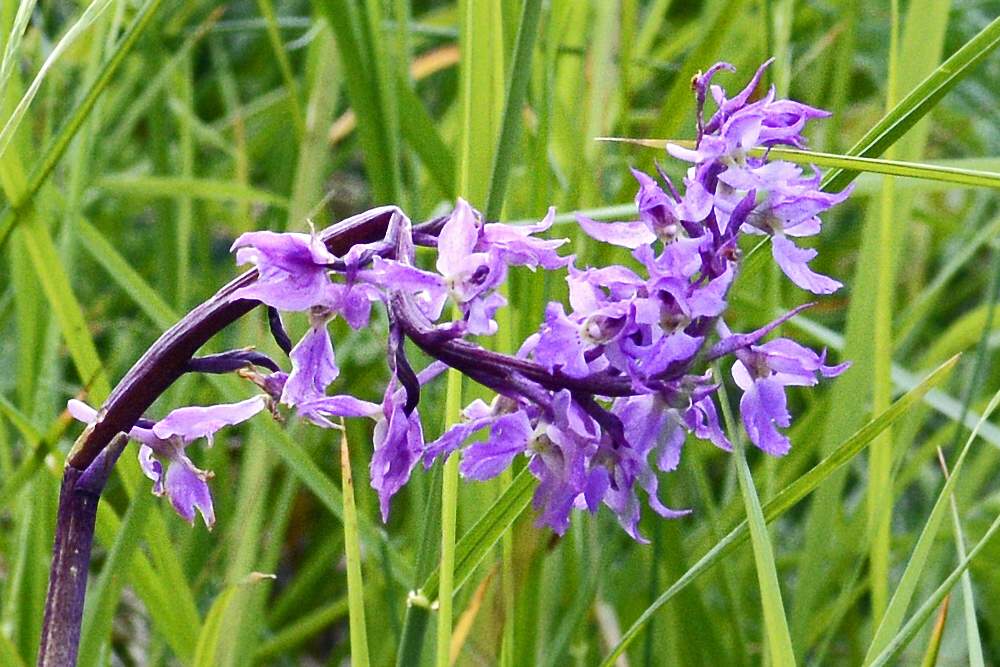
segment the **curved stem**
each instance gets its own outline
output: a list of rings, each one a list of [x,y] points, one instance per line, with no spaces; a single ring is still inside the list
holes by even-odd
[[[67,460],[68,465],[81,470],[85,469],[118,432],[127,432],[144,411],[184,372],[188,363],[198,349],[214,335],[259,305],[258,300],[230,300],[232,293],[257,279],[256,269],[241,275],[220,289],[216,294],[193,310],[161,336],[133,366],[115,388],[100,413],[92,431],[87,431],[76,443]],[[347,219],[325,230],[322,237],[331,252],[342,255],[354,244],[375,242],[383,238],[392,215],[398,208],[387,205]],[[434,233],[419,226],[420,231]]]

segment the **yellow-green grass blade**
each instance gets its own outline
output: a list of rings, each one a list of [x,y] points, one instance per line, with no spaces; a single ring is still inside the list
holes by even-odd
[[[87,388],[92,402],[100,404],[110,392],[110,386],[105,369],[99,356],[82,309],[73,292],[71,283],[63,268],[59,255],[48,231],[32,211],[22,229],[22,235],[38,280],[55,315],[65,343],[79,375],[81,385]]]
[[[270,575],[263,575],[256,573],[251,573],[243,582],[227,585],[214,600],[198,638],[197,644],[193,659],[191,664],[195,667],[216,667],[222,655],[220,651],[222,645],[231,629],[227,627],[224,621],[237,593],[244,587],[270,577]]]
[[[281,656],[291,654],[292,650],[324,630],[337,621],[344,617],[348,612],[348,601],[346,597],[341,599],[334,600],[317,609],[283,625],[282,629],[260,644],[255,651],[254,658],[259,661],[267,662]]]
[[[870,664],[874,667],[881,667],[888,664],[893,664],[901,652],[916,635],[943,600],[951,591],[972,562],[1000,529],[1000,515],[991,524],[983,536],[974,546],[967,555],[939,586],[914,613],[886,647]]]
[[[733,449],[734,463],[737,469],[737,477],[746,513],[763,613],[769,660],[775,665],[792,665],[796,662],[775,563],[774,551],[759,498],[746,457],[744,441],[741,430],[732,412],[725,387],[720,383],[720,401]],[[716,364],[716,377],[723,377],[721,365]]]
[[[86,8],[79,18],[70,26],[49,53],[36,75],[13,111],[0,130],[0,158],[2,158],[9,144],[46,78],[49,71],[62,56],[83,33],[90,28],[101,14],[111,4],[111,0],[94,0]]]
[[[350,653],[352,665],[367,667],[369,659],[364,590],[361,566],[362,559],[360,546],[358,517],[354,499],[354,485],[347,436],[341,420],[340,458],[342,485],[344,521],[343,521],[349,608]]]
[[[1000,172],[942,165],[877,158],[862,157],[778,147],[766,148],[757,147],[750,150],[749,154],[760,157],[766,154],[769,158],[788,161],[798,164],[876,174],[933,181],[966,187],[979,187],[1000,189]],[[664,150],[669,143],[684,147],[693,147],[694,143],[688,140],[641,139],[617,137],[599,137],[597,141],[622,142]]]

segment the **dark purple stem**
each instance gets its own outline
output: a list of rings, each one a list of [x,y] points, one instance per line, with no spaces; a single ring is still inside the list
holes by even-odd
[[[512,371],[550,390],[557,391],[563,388],[578,392],[607,397],[630,396],[637,393],[627,378],[613,377],[598,373],[584,377],[572,377],[558,370],[549,371],[533,361],[491,351],[465,340],[447,335],[432,324],[407,295],[397,292],[390,297],[389,308],[407,336],[426,353],[471,376],[479,372],[501,374],[505,371]]]
[[[66,465],[61,487],[51,568],[38,660],[38,665],[44,667],[68,667],[76,664],[96,515],[100,495],[116,460],[123,450],[128,439],[122,433],[104,449],[86,471]]]

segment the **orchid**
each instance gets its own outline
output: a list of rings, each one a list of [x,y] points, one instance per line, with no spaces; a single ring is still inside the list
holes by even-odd
[[[334,418],[366,418],[374,422],[370,478],[379,498],[382,520],[388,520],[392,502],[421,460],[428,467],[453,452],[461,452],[460,473],[475,481],[493,478],[521,458],[538,481],[534,499],[541,523],[562,534],[576,508],[594,512],[606,505],[633,539],[645,541],[639,527],[644,503],[662,517],[684,517],[690,510],[669,508],[660,500],[661,477],[679,468],[689,439],[702,440],[728,452],[732,444],[720,424],[715,395],[721,381],[707,365],[724,357],[733,358],[732,377],[743,393],[739,410],[749,439],[769,455],[784,455],[792,445],[782,431],[792,423],[784,390],[838,375],[847,365],[829,366],[820,355],[788,339],[763,340],[777,325],[799,312],[803,306],[751,333],[732,333],[726,321],[728,295],[740,268],[739,239],[746,234],[769,235],[775,261],[794,283],[819,295],[835,291],[841,284],[808,268],[817,251],[798,247],[789,239],[815,235],[822,227],[818,216],[849,196],[819,191],[819,173],[806,177],[798,166],[751,154],[755,146],[802,145],[805,125],[826,112],[776,97],[773,88],[757,101],[750,101],[767,62],[733,98],[711,80],[730,65],[719,64],[694,81],[699,123],[695,149],[668,146],[669,154],[692,163],[679,187],[634,169],[638,220],[606,223],[578,217],[582,230],[598,241],[632,250],[629,265],[587,266],[559,252],[567,240],[542,238],[554,223],[554,208],[537,224],[518,226],[489,221],[462,198],[449,215],[416,228],[399,208],[385,207],[359,215],[357,220],[385,220],[383,238],[350,245],[339,255],[324,244],[323,233],[250,232],[235,241],[236,262],[253,264],[257,275],[225,297],[232,305],[254,299],[268,306],[269,328],[290,362],[289,370],[252,349],[193,359],[189,371],[238,372],[265,393],[238,404],[176,409],[160,421],[134,424],[128,434],[141,443],[140,460],[157,493],[168,495],[177,511],[190,522],[198,509],[210,526],[213,520],[207,473],[195,467],[184,451],[191,442],[276,405],[322,428],[337,428]],[[496,313],[508,303],[499,290],[514,268],[566,272],[570,303],[548,303],[538,328],[513,356],[486,350],[468,338],[497,333]],[[340,316],[355,330],[370,326],[373,304],[386,309],[389,380],[379,403],[344,393],[328,393],[340,378],[328,323]],[[465,408],[461,421],[426,443],[419,408],[421,388],[449,366],[498,394],[491,404],[477,399]],[[297,344],[285,332],[281,312],[306,312],[309,326]],[[407,352],[408,341],[433,360],[421,371],[412,369]],[[417,245],[436,250],[432,269],[418,263]],[[73,404],[74,415],[94,422],[94,412]],[[710,96],[718,107],[706,122],[703,106]],[[450,300],[455,319],[444,316]]]

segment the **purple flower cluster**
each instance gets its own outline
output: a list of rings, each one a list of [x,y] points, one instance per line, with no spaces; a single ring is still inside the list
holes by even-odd
[[[569,525],[571,510],[609,507],[630,536],[643,541],[638,528],[643,502],[665,518],[688,513],[664,506],[657,493],[661,475],[677,468],[688,435],[729,451],[731,445],[721,428],[714,396],[720,382],[708,365],[725,357],[733,358],[732,377],[741,390],[740,413],[750,441],[777,456],[789,450],[785,386],[812,385],[847,368],[827,365],[823,356],[784,337],[764,342],[764,336],[801,308],[754,332],[734,334],[724,320],[728,292],[738,272],[740,234],[769,234],[775,260],[794,284],[819,295],[830,293],[841,285],[807,266],[816,254],[788,239],[819,233],[819,215],[848,196],[820,192],[818,172],[806,177],[797,165],[756,156],[750,149],[778,145],[802,146],[805,123],[826,113],[769,93],[750,102],[766,63],[742,92],[730,99],[711,79],[728,64],[719,64],[694,80],[698,109],[698,139],[693,149],[669,146],[669,154],[692,163],[680,189],[636,170],[638,221],[604,223],[580,217],[579,224],[593,239],[633,250],[634,264],[584,268],[557,252],[566,241],[539,238],[553,223],[554,209],[537,225],[517,226],[489,222],[461,198],[448,217],[416,227],[394,206],[374,211],[390,215],[384,239],[352,247],[343,257],[331,253],[316,234],[254,232],[241,235],[233,245],[238,263],[254,265],[258,279],[233,293],[232,299],[252,299],[267,305],[272,333],[291,361],[288,373],[265,356],[247,349],[195,360],[192,369],[220,372],[237,369],[264,393],[235,405],[179,408],[156,422],[139,422],[128,435],[142,443],[139,458],[157,493],[168,495],[178,512],[191,522],[197,508],[210,526],[213,516],[207,478],[184,453],[188,443],[281,404],[319,427],[335,427],[334,417],[367,417],[375,422],[370,482],[380,495],[382,518],[419,461],[430,467],[438,458],[460,450],[462,475],[479,481],[495,477],[522,455],[539,483],[534,500],[542,522],[561,534]],[[507,303],[499,290],[511,267],[568,271],[569,304],[548,303],[539,329],[512,356],[489,351],[469,338],[497,332],[496,312]],[[354,330],[369,327],[373,303],[384,304],[389,322],[387,355],[390,377],[381,404],[327,391],[340,375],[327,322],[341,316]],[[465,408],[462,420],[432,442],[425,442],[418,408],[422,386],[450,366],[497,393],[491,404],[478,399]],[[280,311],[306,313],[309,327],[295,346],[284,331]],[[407,339],[435,360],[418,373],[408,363]],[[417,264],[417,246],[437,249],[432,271]],[[76,418],[92,423],[98,415],[78,402],[70,407]],[[706,123],[703,108],[710,91],[718,109]]]

